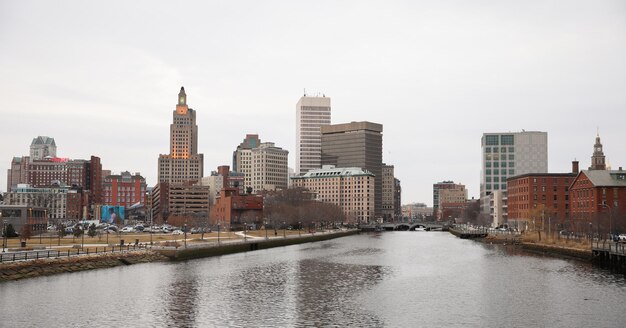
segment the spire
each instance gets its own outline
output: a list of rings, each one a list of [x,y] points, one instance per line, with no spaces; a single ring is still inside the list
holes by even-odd
[[[178,96],[178,105],[182,105],[182,106],[186,105],[186,94],[183,86],[182,85],[179,93]]]
[[[591,165],[590,169],[593,170],[605,170],[606,168],[605,156],[603,152],[603,146],[598,132],[595,142],[593,154],[591,158]]]

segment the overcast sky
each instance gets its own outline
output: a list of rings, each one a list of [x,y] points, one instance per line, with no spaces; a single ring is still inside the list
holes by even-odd
[[[332,123],[369,120],[383,125],[383,161],[394,166],[403,188],[402,203],[424,202],[432,206],[432,184],[445,179],[467,184],[470,196],[478,197],[481,161],[479,140],[484,132],[548,131],[549,171],[569,172],[572,159],[580,160],[582,168],[588,168],[598,127],[608,161],[613,167],[626,166],[626,1],[444,1],[0,1],[0,191],[6,191],[6,172],[13,156],[28,155],[30,142],[39,134],[55,138],[59,157],[87,159],[92,155],[100,156],[104,170],[140,172],[151,186],[156,183],[158,155],[169,153],[169,127],[180,87],[185,86],[190,107],[197,111],[200,153],[204,153],[206,176],[219,165],[231,165],[232,152],[248,133],[258,133],[262,139],[290,151],[290,167],[295,167],[295,106],[305,87],[308,94],[322,93],[332,98]]]

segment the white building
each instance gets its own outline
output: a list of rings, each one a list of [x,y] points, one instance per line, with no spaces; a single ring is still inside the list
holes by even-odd
[[[498,133],[484,133],[481,140],[482,165],[480,182],[481,212],[490,214],[494,223],[501,224],[506,221],[507,211],[507,179],[513,176],[531,173],[548,173],[548,143],[547,132],[528,131],[520,132]],[[494,192],[501,192],[501,194],[494,199]]]
[[[252,185],[253,191],[285,189],[288,187],[288,151],[276,146],[271,142],[260,143],[260,146],[251,150],[252,161],[253,165],[252,174]]]
[[[296,106],[296,174],[303,174],[312,169],[321,169],[321,137],[320,126],[331,125],[331,102],[330,97],[310,97],[305,95],[301,97]]]

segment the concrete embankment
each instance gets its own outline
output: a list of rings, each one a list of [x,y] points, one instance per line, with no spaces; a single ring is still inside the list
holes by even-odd
[[[62,273],[82,271],[103,268],[108,268],[122,265],[126,265],[159,261],[166,261],[168,258],[156,252],[146,250],[133,251],[116,253],[109,253],[70,257],[68,258],[53,258],[0,264],[0,281],[8,281]]]
[[[578,259],[591,261],[593,258],[591,249],[583,249],[567,247],[552,245],[531,243],[525,242],[520,243],[522,249],[535,253],[539,253],[548,255],[559,256]]]
[[[299,237],[276,238],[264,239],[256,239],[238,243],[226,243],[219,245],[194,245],[193,247],[173,249],[161,249],[157,251],[171,260],[177,261],[198,258],[217,256],[221,255],[265,249],[326,240],[357,234],[360,232],[357,230],[310,235]]]

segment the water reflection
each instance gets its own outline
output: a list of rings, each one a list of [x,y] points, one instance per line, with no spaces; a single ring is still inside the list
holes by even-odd
[[[140,327],[495,327],[509,326],[534,327],[621,327],[626,320],[626,282],[623,275],[617,275],[582,262],[527,253],[511,246],[487,245],[460,239],[445,233],[387,232],[381,234],[359,235],[334,240],[176,263],[152,263],[40,278],[0,284],[0,327],[37,327],[52,326],[93,327],[127,326]]]

